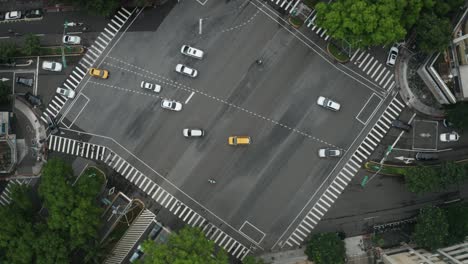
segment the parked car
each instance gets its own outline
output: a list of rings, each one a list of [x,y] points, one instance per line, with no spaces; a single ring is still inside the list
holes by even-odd
[[[442,123],[444,127],[449,128],[453,128],[454,126],[454,124],[450,122],[446,119],[443,119]]]
[[[340,109],[340,104],[330,99],[326,98],[322,96],[319,96],[317,100],[317,104],[325,108],[329,109],[333,111],[339,111]]]
[[[72,89],[58,87],[56,90],[56,94],[57,93],[61,95],[70,99],[73,99],[75,96],[75,91],[71,90]]]
[[[187,128],[183,129],[183,135],[186,137],[203,137],[204,135],[204,130],[196,128]]]
[[[187,45],[183,45],[181,48],[181,53],[188,56],[199,59],[202,59],[204,55],[204,52],[198,49],[191,47]]]
[[[21,19],[22,15],[21,11],[10,11],[12,12],[7,12],[5,15],[5,20],[12,20]]]
[[[32,9],[34,10],[30,10],[26,11],[25,16],[27,18],[41,18],[43,16],[43,12],[42,9]]]
[[[423,152],[418,152],[417,154],[416,152],[415,158],[416,160],[423,161],[437,160],[438,159],[438,155],[437,153]]]
[[[174,111],[181,111],[182,109],[182,104],[179,102],[172,100],[167,99],[163,99],[161,103],[161,106],[162,108]]]
[[[399,51],[397,47],[395,46],[394,46],[390,49],[387,60],[387,65],[393,67],[395,65],[397,56],[398,56]]]
[[[0,13],[0,21],[3,21],[5,18],[5,13],[1,12]]]
[[[340,157],[343,155],[343,151],[337,148],[322,148],[318,150],[318,155],[320,158],[335,157]]]
[[[81,37],[73,35],[67,35],[63,36],[63,40],[62,38],[64,44],[66,44],[77,45],[81,43]]]
[[[89,74],[94,77],[102,78],[103,79],[107,79],[109,75],[109,72],[107,70],[95,68],[90,68],[89,70]]]
[[[195,78],[198,74],[197,70],[194,69],[189,67],[182,64],[177,64],[175,69],[176,71],[177,72],[186,75],[190,77]]]
[[[58,62],[48,61],[43,61],[42,65],[42,69],[49,71],[58,72],[62,71],[62,64]]]
[[[408,132],[410,131],[408,130],[410,130],[412,126],[400,120],[393,120],[391,124],[392,127]]]
[[[33,82],[34,82],[33,78],[16,77],[16,83],[21,84],[26,86],[31,87],[33,86]]]
[[[24,95],[25,99],[32,105],[34,106],[38,106],[42,105],[42,102],[40,98],[36,96],[35,96],[29,92],[26,92]]]
[[[459,140],[459,134],[457,132],[453,131],[454,132],[440,134],[440,141],[445,142],[454,142]]]
[[[251,138],[248,136],[230,136],[228,139],[228,144],[231,145],[247,145],[251,144]]]
[[[159,93],[161,90],[161,85],[151,83],[144,81],[142,81],[141,84],[141,88],[142,88],[154,91],[154,92]]]

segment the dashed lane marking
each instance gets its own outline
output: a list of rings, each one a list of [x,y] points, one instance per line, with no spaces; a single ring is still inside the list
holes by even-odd
[[[167,81],[168,82],[161,81],[166,85],[174,86],[175,88],[185,90],[185,91],[198,93],[207,97],[211,99],[230,106],[237,109],[256,117],[270,122],[276,125],[278,125],[291,131],[316,141],[321,143],[333,147],[340,148],[321,139],[311,135],[305,132],[289,126],[249,110],[234,104],[230,103],[225,100],[210,95],[204,92],[194,89],[182,84],[168,79],[157,74],[155,74],[137,66],[132,65],[121,60],[111,57],[107,57],[115,60],[132,67],[136,68],[149,74],[147,75],[134,71],[121,67],[111,63],[105,62],[103,63],[108,65],[134,74],[149,79],[162,81],[156,78],[159,78]],[[154,97],[161,98],[160,96],[139,91],[132,90],[112,85],[100,83],[94,81],[90,81],[90,83],[120,90]],[[152,76],[157,76],[155,78]]]

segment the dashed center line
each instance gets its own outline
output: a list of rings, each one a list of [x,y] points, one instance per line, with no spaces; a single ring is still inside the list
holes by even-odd
[[[204,92],[191,88],[183,84],[174,81],[162,76],[149,71],[143,68],[133,65],[122,60],[114,57],[109,56],[106,57],[121,63],[139,70],[148,74],[148,75],[125,68],[119,66],[105,61],[103,63],[115,68],[128,72],[130,72],[136,75],[158,81],[176,88],[184,90],[189,92],[196,93],[203,95],[211,99],[230,106],[240,110],[251,115],[287,129],[291,131],[321,143],[333,147],[340,148],[321,139],[311,135],[305,132],[289,126],[244,108],[224,100],[208,94]],[[144,95],[148,95],[159,98],[163,98],[156,95],[128,89],[112,85],[104,84],[91,81],[91,83],[108,87],[121,90],[123,91],[136,93]],[[161,81],[161,79],[165,81]]]

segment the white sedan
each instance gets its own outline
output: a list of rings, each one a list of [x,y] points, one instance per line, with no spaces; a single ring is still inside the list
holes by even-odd
[[[198,49],[191,47],[187,45],[183,45],[181,48],[181,53],[188,56],[199,59],[202,59],[204,54],[204,52]]]
[[[185,128],[184,130],[183,128],[183,133],[184,137],[203,137],[204,135],[204,130],[196,128]]]
[[[198,74],[197,70],[194,69],[189,67],[182,64],[177,64],[175,69],[176,71],[176,72],[189,76],[193,78],[195,78]]]
[[[336,148],[320,148],[318,152],[319,157],[323,158],[330,157],[341,157],[343,153],[340,149]]]
[[[59,72],[62,71],[62,64],[57,62],[49,61],[43,61],[42,65],[42,69],[49,71]]]
[[[81,40],[82,39],[78,36],[70,35],[66,35],[64,36],[63,37],[63,43],[66,44],[71,44],[76,45],[80,44]]]
[[[58,87],[56,91],[56,93],[60,94],[61,95],[70,99],[73,99],[75,96],[75,91],[72,91],[74,90]]]
[[[340,104],[330,99],[326,98],[322,96],[319,96],[317,100],[317,104],[325,108],[335,111],[339,111],[340,109]]]
[[[142,88],[154,91],[154,92],[159,93],[161,90],[161,85],[151,83],[144,81],[142,81],[141,84],[141,88]]]
[[[387,60],[387,65],[390,66],[394,66],[396,62],[396,59],[398,55],[399,51],[397,47],[394,46],[390,49]]]
[[[459,140],[459,135],[458,133],[453,131],[454,132],[448,133],[446,133],[440,134],[440,141],[443,142],[455,142]]]
[[[174,111],[181,111],[182,109],[182,104],[179,102],[172,100],[167,99],[163,99],[161,103],[161,106],[162,108]]]
[[[13,20],[20,19],[22,15],[21,11],[10,11],[12,12],[7,12],[5,15],[5,20]]]

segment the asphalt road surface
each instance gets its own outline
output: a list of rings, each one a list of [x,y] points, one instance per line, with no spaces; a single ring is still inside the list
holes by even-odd
[[[206,210],[231,228],[249,241],[265,249],[271,248],[292,221],[303,209],[312,206],[306,202],[329,174],[339,159],[318,159],[317,152],[320,147],[339,147],[346,151],[366,125],[355,119],[371,96],[376,96],[375,91],[359,79],[344,72],[329,60],[325,52],[314,47],[291,33],[289,27],[282,25],[248,2],[234,1],[227,3],[212,0],[203,6],[194,1],[187,1],[176,6],[155,31],[132,32],[132,27],[138,28],[143,21],[139,19],[111,50],[99,66],[110,71],[110,78],[106,80],[87,77],[77,99],[78,110],[71,116],[65,116],[64,124],[94,134],[93,142],[102,143],[104,137],[115,141],[124,150],[118,154],[125,157],[155,181],[193,208]],[[320,95],[332,98],[342,104],[342,110],[336,113],[317,106],[316,101]],[[199,60],[182,55],[179,49],[184,43],[205,50],[205,59]],[[252,145],[233,147],[226,144],[229,135],[249,135],[253,141]],[[203,139],[187,139],[182,136],[182,128],[197,127],[207,130]],[[160,108],[162,98],[175,99],[183,104],[182,112],[172,112]],[[199,76],[193,79],[175,72],[174,68],[179,62],[199,70]],[[162,85],[162,92],[158,94],[140,88],[141,81],[150,81]],[[263,65],[256,65],[255,59],[263,59]],[[213,185],[208,183],[208,179],[214,179],[218,182]]]

